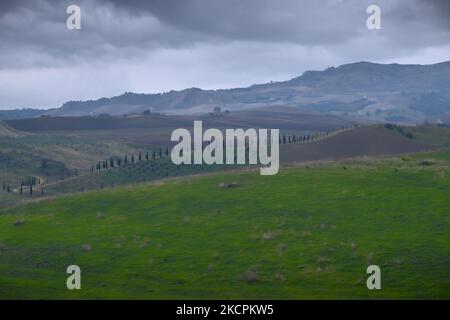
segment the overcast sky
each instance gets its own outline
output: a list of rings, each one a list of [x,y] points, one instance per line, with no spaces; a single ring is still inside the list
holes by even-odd
[[[80,0],[0,0],[0,109],[28,107],[46,108],[59,106],[67,100],[82,100],[119,95],[126,91],[151,93],[195,87],[207,89],[239,87],[271,81],[286,80],[300,75],[306,70],[319,70],[330,66],[359,61],[430,64],[450,60],[450,0],[444,0],[230,0]],[[367,8],[371,3],[381,6],[381,30],[370,31],[366,28]],[[76,3],[81,9],[81,30],[67,30],[66,25],[66,7]]]

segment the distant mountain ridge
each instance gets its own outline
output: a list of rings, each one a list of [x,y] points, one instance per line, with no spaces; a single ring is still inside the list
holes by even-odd
[[[130,113],[141,113],[148,109],[154,112],[194,114],[208,112],[217,106],[231,111],[268,106],[284,106],[295,107],[306,112],[348,115],[371,120],[415,123],[427,120],[450,120],[450,61],[429,65],[380,64],[367,62],[359,62],[328,68],[322,71],[306,71],[300,76],[287,81],[259,84],[244,88],[209,90],[194,88],[157,94],[140,94],[128,92],[116,97],[85,101],[70,101],[46,114],[57,116],[77,116],[106,114],[119,115]]]
[[[23,109],[2,110],[0,110],[0,119],[7,120],[38,117],[39,116],[50,112],[54,110],[55,109],[46,109],[48,110],[41,109],[25,108],[21,108]]]

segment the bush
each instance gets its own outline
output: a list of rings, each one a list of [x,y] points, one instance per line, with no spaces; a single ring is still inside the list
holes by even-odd
[[[245,272],[244,273],[242,276],[243,280],[248,283],[253,283],[258,281],[258,274],[253,270],[249,270]]]
[[[262,239],[265,240],[271,240],[275,239],[275,234],[273,232],[269,231],[264,233],[263,232]]]
[[[92,249],[91,245],[87,244],[85,244],[81,246],[82,250],[86,252],[92,251],[90,250]]]
[[[430,166],[435,164],[434,160],[430,160],[426,159],[421,161],[420,160],[419,165],[426,166]]]
[[[15,221],[13,225],[15,226],[19,226],[24,224],[25,222],[26,221],[22,218],[20,218],[16,221]]]

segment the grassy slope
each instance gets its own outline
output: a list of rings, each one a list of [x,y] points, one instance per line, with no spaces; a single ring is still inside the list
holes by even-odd
[[[8,137],[0,137],[0,183],[5,181],[15,188],[19,185],[24,176],[33,175],[53,181],[60,176],[61,168],[66,168],[65,171],[72,172],[76,169],[79,171],[87,170],[98,161],[109,157],[113,155],[122,155],[127,153],[131,153],[136,150],[125,145],[112,142],[105,143],[92,142],[85,138],[81,138],[73,136],[39,135],[33,135],[14,138]],[[48,159],[55,164],[53,168],[44,169],[40,167],[43,159]]]
[[[449,151],[384,161],[360,162],[282,170],[277,176],[265,177],[255,172],[217,175],[152,185],[140,185],[87,193],[5,210],[0,217],[0,298],[306,298],[450,298],[450,250],[448,209],[450,205]],[[71,264],[79,264],[82,270],[82,290],[76,292],[65,289],[65,268]],[[382,291],[367,291],[365,284],[367,264],[379,264],[382,269]],[[248,270],[256,270],[259,280],[250,284],[243,275]],[[419,167],[418,160],[435,158],[435,165]],[[240,183],[238,188],[219,188],[221,181]],[[22,226],[12,226],[20,215],[26,221]],[[93,248],[87,252],[80,247],[85,243]],[[95,217],[100,211],[102,218]]]

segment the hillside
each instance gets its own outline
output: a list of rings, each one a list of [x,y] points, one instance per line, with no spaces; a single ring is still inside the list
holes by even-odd
[[[60,107],[47,113],[56,116],[78,116],[103,114],[122,115],[127,113],[142,112],[147,109],[159,112],[189,114],[211,111],[215,105],[232,111],[265,106],[291,106],[306,111],[330,114],[343,114],[370,120],[415,123],[424,121],[441,119],[447,121],[450,110],[450,61],[431,65],[418,65],[380,64],[365,62],[358,62],[330,68],[323,71],[308,71],[299,77],[286,81],[255,85],[245,88],[214,90],[205,90],[194,88],[157,94],[140,94],[128,92],[119,96],[87,101],[69,101]]]
[[[22,136],[12,135],[4,136],[0,136],[0,184],[8,183],[12,188],[17,189],[26,176],[34,176],[43,182],[52,181],[74,175],[81,171],[90,169],[91,165],[96,162],[107,157],[120,155],[127,153],[135,152],[137,148],[132,148],[125,145],[121,145],[112,141],[99,143],[88,139],[74,136],[48,135],[29,134]],[[0,195],[0,207],[2,203]]]
[[[315,161],[331,161],[363,157],[377,158],[386,156],[432,150],[450,145],[450,129],[444,128],[415,128],[401,129],[403,133],[393,129],[387,129],[382,126],[370,126],[334,131],[328,136],[321,136],[312,141],[280,144],[280,157],[281,167],[288,166],[297,163],[303,163]],[[111,169],[92,172],[88,171],[83,174],[70,177],[63,180],[52,181],[43,185],[46,195],[54,195],[64,193],[76,192],[106,188],[146,181],[152,181],[167,178],[229,170],[246,169],[252,166],[242,165],[174,165],[164,153],[161,159],[158,154],[156,159],[152,160],[150,151],[150,159],[146,161],[145,157],[139,162],[136,155],[136,161],[120,167],[115,167]],[[413,130],[422,134],[409,138],[405,135]],[[435,140],[435,144],[428,143]],[[438,134],[441,138],[437,139]]]
[[[387,129],[382,126],[372,126],[368,127],[361,127],[351,130],[344,131],[325,139],[309,143],[293,144],[281,147],[280,154],[281,163],[299,162],[323,160],[334,160],[364,156],[370,156],[391,155],[424,151],[434,149],[434,146],[417,139],[414,135],[410,138],[395,131]],[[450,129],[443,129],[439,132],[448,134]],[[428,136],[429,130],[423,132],[424,136]],[[413,131],[409,127],[406,132]]]
[[[370,162],[352,162],[335,165],[285,169],[275,176],[261,176],[255,172],[233,173],[140,185],[92,192],[39,202],[0,211],[0,298],[5,299],[124,299],[313,299],[376,298],[449,299],[450,227],[448,218],[450,179],[450,152],[441,152]],[[371,264],[380,265],[382,272],[382,290],[366,290],[366,267]],[[66,267],[73,264],[80,265],[82,272],[82,290],[66,290]],[[423,159],[434,160],[432,165],[422,166]],[[223,184],[232,183],[234,188],[224,188]]]
[[[42,134],[56,134],[54,133],[80,135],[93,140],[119,141],[127,143],[135,143],[147,145],[167,145],[172,131],[177,128],[192,128],[195,120],[202,120],[204,128],[217,128],[221,129],[232,128],[277,128],[284,132],[292,133],[297,132],[322,131],[332,130],[336,128],[352,126],[355,122],[354,118],[343,116],[314,114],[302,112],[296,108],[278,107],[280,108],[265,108],[236,112],[222,113],[218,116],[201,115],[197,116],[167,115],[156,114],[147,116],[137,115],[122,117],[46,117],[10,120],[6,121],[8,125],[18,130]]]
[[[0,120],[0,137],[19,137],[25,135],[25,133],[23,133],[10,126],[3,121]]]

